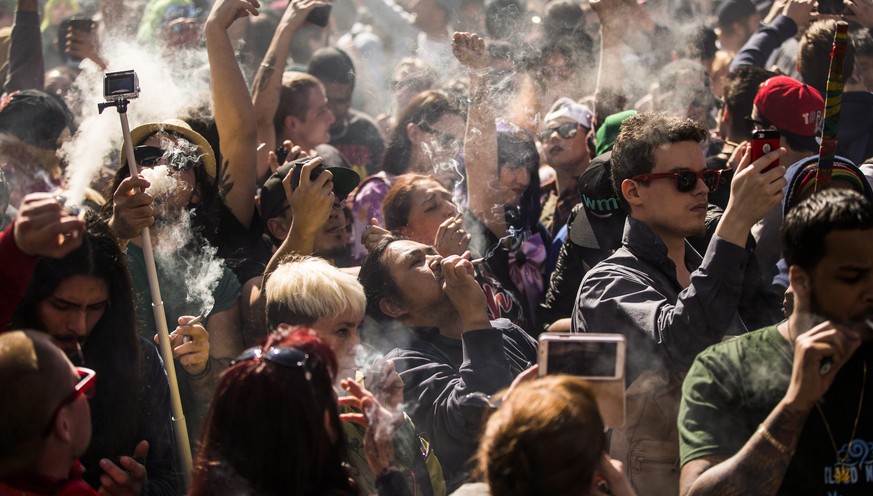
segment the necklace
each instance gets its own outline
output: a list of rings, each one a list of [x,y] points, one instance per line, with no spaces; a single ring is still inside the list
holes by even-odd
[[[344,116],[342,123],[342,128],[335,133],[331,132],[331,140],[337,140],[343,138],[347,133],[349,126],[348,116]]]
[[[824,414],[819,403],[816,403],[816,407],[821,417],[838,460],[839,465],[834,472],[834,480],[839,484],[850,483],[850,472],[845,466],[845,462],[848,457],[851,446],[854,441],[859,420],[862,409],[867,377],[867,362],[863,361],[863,375],[861,391],[856,415],[851,435],[847,445],[845,454],[840,457],[839,451],[827,419]]]

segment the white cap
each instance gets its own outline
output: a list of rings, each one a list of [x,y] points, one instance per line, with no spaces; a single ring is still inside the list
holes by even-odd
[[[593,113],[587,106],[578,103],[567,97],[561,97],[553,103],[548,113],[545,117],[543,122],[546,123],[553,120],[564,117],[568,118],[580,124],[590,130]]]

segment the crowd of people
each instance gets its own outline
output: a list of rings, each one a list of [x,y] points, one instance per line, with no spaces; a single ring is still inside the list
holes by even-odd
[[[25,495],[617,495],[864,495],[873,493],[873,413],[868,368],[873,349],[873,0],[275,0],[17,0],[0,4],[0,412],[0,496]],[[540,373],[538,338],[545,332],[618,334],[626,344],[623,423],[612,425],[601,390],[579,376]],[[134,78],[122,97],[109,93],[118,77]],[[101,114],[94,109],[105,100],[118,108]]]

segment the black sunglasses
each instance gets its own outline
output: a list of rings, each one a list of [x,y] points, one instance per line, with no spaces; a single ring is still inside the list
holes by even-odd
[[[545,128],[536,134],[540,141],[546,141],[551,137],[553,133],[557,131],[558,135],[563,139],[569,139],[574,137],[578,134],[579,128],[579,124],[575,123],[564,123],[555,127]]]
[[[312,374],[308,365],[309,355],[295,348],[282,346],[278,347],[271,347],[265,350],[258,346],[255,346],[244,351],[235,359],[231,363],[232,366],[244,361],[253,360],[264,360],[291,369],[299,369],[303,371],[306,382],[309,388],[309,392],[318,411],[323,411],[325,408],[324,402],[321,397],[317,394],[312,379]]]
[[[306,366],[308,355],[295,348],[285,347],[271,347],[264,351],[261,347],[255,346],[244,351],[231,363],[234,364],[244,361],[256,359],[261,359],[290,368],[304,368],[308,380],[312,377]]]
[[[697,183],[698,179],[702,180],[710,192],[715,192],[719,184],[721,170],[705,170],[697,172],[685,170],[671,172],[654,174],[646,174],[635,176],[630,179],[637,181],[646,182],[654,180],[671,178],[675,180],[676,189],[680,192],[689,192],[693,190]]]
[[[176,152],[168,152],[159,147],[146,145],[134,147],[134,157],[137,164],[143,167],[153,167],[160,164],[163,159],[166,159],[166,165],[170,168],[176,171],[185,171],[195,166],[199,163],[194,161],[180,153]]]

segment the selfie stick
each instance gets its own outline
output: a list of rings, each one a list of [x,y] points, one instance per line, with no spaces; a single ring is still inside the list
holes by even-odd
[[[152,302],[152,306],[160,344],[160,351],[169,382],[169,386],[173,424],[182,472],[184,476],[186,488],[190,487],[193,465],[187,426],[182,406],[164,309],[158,280],[154,255],[149,228],[144,226],[141,233],[142,245]],[[127,113],[128,100],[123,98],[97,104],[100,114],[106,108],[112,106],[116,107],[120,117],[124,138],[124,146],[131,177],[137,177],[138,173],[133,148]]]
[[[841,99],[844,83],[844,63],[848,40],[847,32],[848,24],[844,21],[839,21],[835,32],[831,56],[831,61],[826,84],[825,106],[818,165],[816,173],[815,190],[823,189],[829,185],[838,140],[837,136],[839,127],[839,115],[841,107]]]

